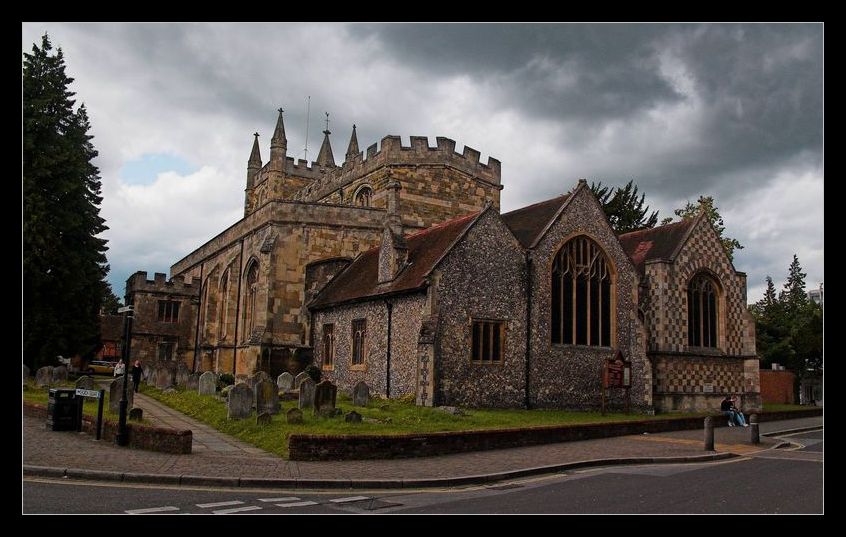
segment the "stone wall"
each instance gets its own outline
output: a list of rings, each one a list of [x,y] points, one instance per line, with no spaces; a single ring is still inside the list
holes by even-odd
[[[523,407],[525,398],[525,345],[526,293],[525,258],[521,247],[493,207],[482,214],[473,226],[436,269],[438,274],[434,300],[438,321],[434,362],[435,390],[435,404],[480,407]],[[506,330],[501,363],[478,363],[471,360],[473,320],[502,321]]]
[[[678,354],[650,353],[654,369],[654,402],[656,410],[662,412],[684,411],[691,412],[719,410],[720,403],[727,394],[738,395],[741,400],[742,408],[745,412],[761,410],[760,385],[758,371],[758,360],[733,357]]]
[[[322,342],[324,324],[334,323],[335,350],[334,355],[334,364],[331,369],[324,368],[322,378],[330,380],[338,386],[339,390],[350,393],[357,382],[365,381],[373,393],[386,394],[387,328],[387,307],[383,299],[379,299],[322,310],[314,312],[314,362],[319,366],[324,365],[324,352]],[[414,394],[416,385],[416,360],[417,338],[420,328],[425,300],[424,292],[387,298],[393,305],[391,327],[391,398]],[[352,366],[352,323],[353,319],[366,319],[366,333],[365,358],[363,366]]]
[[[601,405],[601,374],[604,360],[613,357],[617,349],[622,351],[626,359],[632,362],[631,403],[634,409],[651,410],[651,366],[644,352],[643,328],[637,315],[639,277],[631,261],[621,247],[600,206],[583,182],[575,190],[559,218],[550,228],[531,253],[532,265],[532,296],[530,390],[532,406],[583,409],[595,409]],[[602,248],[612,266],[613,276],[611,347],[599,347],[551,344],[550,327],[551,303],[551,277],[554,258],[567,241],[581,235],[587,235]],[[612,390],[611,405],[623,405],[623,390]]]

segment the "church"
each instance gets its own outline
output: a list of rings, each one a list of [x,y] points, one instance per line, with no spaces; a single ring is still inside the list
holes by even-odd
[[[126,300],[135,307],[130,358],[246,376],[260,370],[274,376],[286,371],[294,373],[313,363],[344,392],[363,379],[376,394],[412,398],[420,405],[453,405],[474,407],[597,409],[601,402],[603,369],[609,359],[622,357],[627,363],[628,401],[636,412],[716,409],[726,393],[739,394],[746,410],[761,408],[754,321],[746,308],[746,275],[735,270],[705,215],[649,229],[616,236],[585,180],[562,184],[563,195],[504,214],[500,213],[501,165],[494,157],[481,163],[479,152],[466,146],[457,154],[453,140],[439,136],[433,148],[426,137],[412,136],[406,148],[398,136],[387,136],[360,152],[354,125],[343,164],[335,164],[328,127],[315,163],[288,157],[283,115],[280,109],[265,164],[256,133],[247,166],[244,217],[171,266],[171,278],[138,272],[127,280]],[[611,405],[622,403],[623,390],[609,390]]]

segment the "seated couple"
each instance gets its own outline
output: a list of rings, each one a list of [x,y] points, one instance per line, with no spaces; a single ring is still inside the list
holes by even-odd
[[[728,426],[734,426],[736,425],[744,427],[749,427],[742,412],[736,405],[737,396],[727,395],[725,399],[721,403],[721,412],[728,417]]]

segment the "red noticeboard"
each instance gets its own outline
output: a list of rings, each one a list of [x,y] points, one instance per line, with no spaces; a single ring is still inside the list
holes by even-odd
[[[602,378],[601,403],[602,413],[604,416],[606,405],[606,390],[612,388],[622,388],[626,390],[626,412],[629,413],[630,403],[631,371],[631,362],[624,359],[622,352],[618,350],[613,358],[605,361],[602,371]]]

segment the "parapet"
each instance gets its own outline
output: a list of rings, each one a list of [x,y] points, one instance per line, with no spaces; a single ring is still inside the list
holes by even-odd
[[[180,278],[174,278],[167,280],[166,274],[155,272],[153,280],[147,279],[147,271],[138,271],[128,278],[126,285],[127,294],[134,292],[146,292],[195,296],[199,294],[201,283],[200,277],[192,277],[191,281],[187,282]]]

